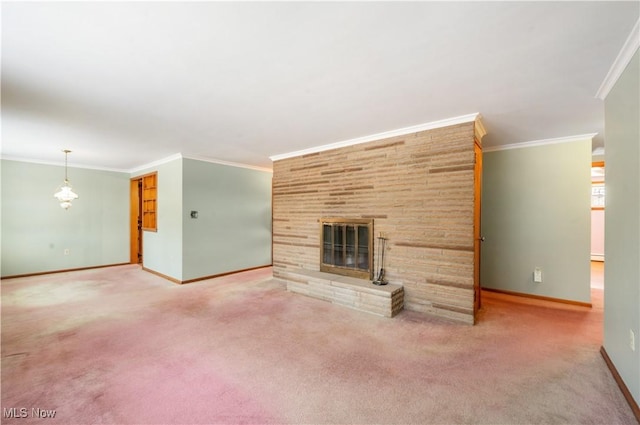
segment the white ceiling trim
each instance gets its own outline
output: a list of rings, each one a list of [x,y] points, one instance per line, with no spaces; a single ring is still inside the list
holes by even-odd
[[[604,101],[607,96],[631,60],[636,51],[640,48],[640,20],[639,18],[609,70],[605,78],[596,94],[596,97]]]
[[[590,134],[577,135],[558,138],[546,139],[526,142],[520,143],[516,143],[505,145],[489,147],[483,147],[483,153],[505,150],[524,148],[555,144],[587,140],[591,140],[599,133],[588,133]]]
[[[263,171],[272,173],[273,171],[272,169],[268,168],[238,163],[220,160],[208,158],[193,156],[182,156],[183,159],[188,159],[217,164],[222,165],[250,169],[258,171]]]
[[[274,172],[269,168],[261,167],[238,163],[213,159],[193,156],[183,156],[180,152],[168,157],[130,169],[120,169],[69,163],[67,168],[72,168],[96,170],[123,173],[133,175],[169,162],[179,159],[188,159],[195,160],[222,165],[249,169],[266,172]],[[6,160],[44,165],[59,166],[64,167],[64,162],[49,161],[26,158],[4,155],[0,155],[0,160]]]
[[[177,153],[168,157],[146,164],[136,167],[127,171],[132,174],[139,173],[173,161],[179,159],[188,159],[234,167],[250,169],[260,171],[273,172],[272,169],[268,168],[239,163],[232,162],[196,156],[186,156],[181,153]]]
[[[7,155],[0,155],[0,160],[4,160],[21,162],[37,164],[42,165],[47,165],[64,167],[66,165],[62,160],[61,162],[41,160]],[[129,170],[96,166],[69,163],[67,164],[68,168],[86,169],[112,172],[125,173],[129,173]]]
[[[466,115],[417,125],[384,132],[361,137],[333,143],[287,153],[273,155],[269,157],[274,162],[280,160],[329,150],[339,148],[346,147],[387,138],[405,135],[438,128],[465,123],[472,122],[479,118],[480,113],[474,113]]]
[[[177,153],[168,157],[146,164],[133,168],[127,171],[132,175],[156,167],[178,159],[182,159],[182,153]]]

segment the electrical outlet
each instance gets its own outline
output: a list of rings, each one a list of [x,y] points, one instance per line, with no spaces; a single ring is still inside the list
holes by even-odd
[[[635,351],[635,335],[633,331],[633,330],[630,329],[629,332],[629,345],[632,351]]]
[[[542,271],[540,267],[536,267],[534,270],[533,278],[534,282],[539,283],[543,282],[542,281]]]
[[[66,256],[70,254],[70,250],[69,248],[65,248],[64,251],[64,255]]]

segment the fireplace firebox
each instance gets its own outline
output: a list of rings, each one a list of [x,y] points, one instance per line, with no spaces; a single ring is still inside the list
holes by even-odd
[[[373,219],[365,219],[322,218],[321,223],[320,234],[321,245],[320,260],[320,271],[371,280],[373,275]]]

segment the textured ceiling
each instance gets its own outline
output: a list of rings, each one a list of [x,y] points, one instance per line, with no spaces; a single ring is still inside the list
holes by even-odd
[[[270,156],[479,112],[488,132],[483,144],[487,147],[595,133],[594,146],[603,146],[604,102],[594,97],[640,14],[640,2],[599,2],[177,2],[86,2],[2,3],[2,157],[49,162],[63,162],[62,149],[71,149],[70,164],[128,170],[175,154],[271,168]]]

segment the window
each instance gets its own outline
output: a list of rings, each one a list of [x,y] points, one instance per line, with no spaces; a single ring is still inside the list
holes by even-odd
[[[593,183],[591,191],[591,205],[592,209],[603,209],[605,206],[605,188],[604,183]]]
[[[591,175],[592,184],[591,191],[591,209],[604,209],[605,205],[605,175],[604,162],[592,162]]]
[[[157,173],[154,173],[142,176],[142,230],[151,231],[157,231]]]

